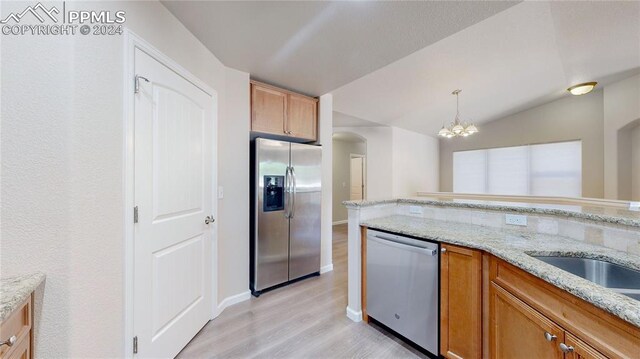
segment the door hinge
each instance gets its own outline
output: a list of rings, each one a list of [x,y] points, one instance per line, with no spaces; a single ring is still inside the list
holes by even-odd
[[[138,206],[135,206],[134,209],[134,223],[138,223],[139,217],[139,215]]]
[[[138,338],[139,337],[135,336],[133,338],[133,353],[136,354],[138,353]]]

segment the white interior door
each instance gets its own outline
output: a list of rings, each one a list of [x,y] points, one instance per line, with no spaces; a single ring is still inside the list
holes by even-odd
[[[364,200],[364,157],[351,157],[350,173],[350,200]]]
[[[212,303],[212,244],[213,224],[205,224],[205,217],[212,215],[213,160],[214,153],[213,140],[213,97],[144,52],[136,48],[135,57],[135,73],[149,80],[140,80],[139,92],[135,94],[135,204],[138,208],[138,222],[135,226],[134,283],[134,330],[138,343],[138,357],[166,358],[175,356],[213,316]]]

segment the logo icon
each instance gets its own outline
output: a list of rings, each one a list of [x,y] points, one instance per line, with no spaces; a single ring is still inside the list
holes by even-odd
[[[43,4],[39,2],[34,6],[28,6],[25,10],[18,14],[10,13],[4,20],[0,20],[0,24],[5,24],[12,20],[19,23],[22,18],[29,13],[36,17],[41,23],[45,23],[45,19],[38,11],[42,12],[52,20],[57,23],[58,21],[54,14],[59,14],[60,11],[55,7],[52,6],[51,9],[47,9]]]

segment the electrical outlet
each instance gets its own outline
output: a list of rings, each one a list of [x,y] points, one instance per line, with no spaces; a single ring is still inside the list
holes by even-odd
[[[640,202],[630,202],[629,205],[629,210],[634,211],[640,211]]]
[[[409,209],[409,213],[411,214],[415,214],[422,215],[423,213],[423,208],[420,206],[410,206]]]
[[[505,216],[505,220],[506,224],[520,226],[527,226],[527,217],[526,215],[522,215],[506,214]]]

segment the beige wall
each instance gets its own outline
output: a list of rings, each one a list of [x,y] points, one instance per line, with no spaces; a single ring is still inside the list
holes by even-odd
[[[418,191],[430,192],[437,191],[438,185],[438,140],[432,137],[395,127],[378,126],[374,127],[337,127],[333,129],[334,133],[341,132],[348,132],[353,133],[366,139],[367,149],[366,199],[373,200],[415,196]]]
[[[367,182],[366,189],[366,198],[370,200],[384,199],[393,197],[392,193],[393,189],[392,185],[393,181],[392,170],[392,127],[376,126],[378,127],[337,127],[333,129],[333,133],[343,132],[347,132],[356,134],[366,139],[367,147],[367,171],[366,178]]]
[[[634,201],[640,201],[640,123],[632,130],[631,137],[632,158],[631,159],[632,175],[632,179],[631,183],[632,187],[631,199]]]
[[[366,151],[366,143],[363,141],[357,142],[334,139],[333,142],[333,200],[333,223],[347,220],[347,209],[341,202],[350,199],[350,154],[356,154],[365,155]]]
[[[393,188],[392,195],[397,198],[417,196],[415,193],[424,191],[428,192],[437,191],[439,179],[438,163],[439,157],[439,146],[438,139],[433,137],[395,127],[392,127],[392,141],[393,145],[392,164]]]
[[[604,92],[604,158],[606,158],[604,170],[605,198],[612,199],[629,199],[630,192],[629,188],[630,184],[629,179],[628,164],[630,159],[628,153],[630,137],[625,131],[620,132],[621,129],[628,129],[630,123],[640,119],[640,75],[636,75],[605,87]]]
[[[604,127],[603,92],[599,90],[583,96],[566,96],[558,100],[503,118],[479,125],[480,132],[468,138],[440,139],[440,190],[449,192],[453,190],[452,165],[454,151],[478,149],[575,140],[582,140],[582,166],[583,170],[582,195],[586,197],[602,198],[604,194],[604,172],[603,131]]]

